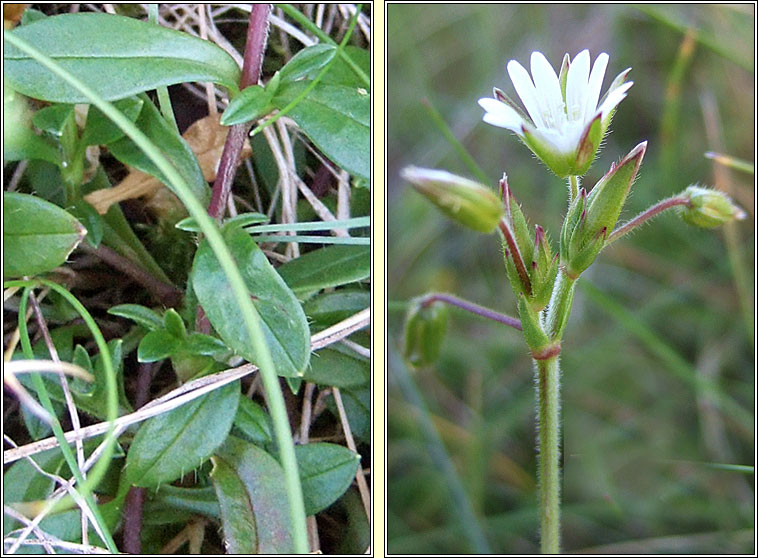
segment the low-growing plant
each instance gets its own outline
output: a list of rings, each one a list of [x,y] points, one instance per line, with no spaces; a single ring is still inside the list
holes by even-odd
[[[4,451],[5,550],[172,553],[187,545],[191,553],[252,553],[363,552],[368,545],[369,493],[363,469],[370,465],[370,353],[365,329],[370,325],[370,11],[361,5],[279,6],[212,6],[203,5],[121,6],[118,13],[56,13],[57,5],[7,16],[4,37],[4,265],[6,310],[18,312],[5,350],[6,384],[22,403],[4,430],[16,447]]]

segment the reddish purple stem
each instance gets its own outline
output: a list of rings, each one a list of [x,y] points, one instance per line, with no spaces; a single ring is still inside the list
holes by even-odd
[[[444,302],[468,311],[475,314],[512,327],[519,330],[522,330],[520,320],[504,314],[499,313],[490,309],[451,295],[443,293],[432,293],[424,296],[421,302],[422,306],[427,306],[437,301]]]
[[[685,197],[674,196],[663,200],[652,206],[632,219],[617,228],[606,240],[605,245],[606,246],[657,215],[673,207],[690,204],[689,200]]]
[[[217,176],[212,189],[212,197],[208,210],[209,216],[219,219],[223,216],[231,190],[232,183],[239,163],[239,156],[252,123],[243,123],[231,127],[227,137],[219,164]],[[260,78],[261,68],[268,32],[268,16],[271,9],[271,4],[254,4],[251,9],[248,26],[242,73],[240,81],[240,90],[251,85],[257,84]]]

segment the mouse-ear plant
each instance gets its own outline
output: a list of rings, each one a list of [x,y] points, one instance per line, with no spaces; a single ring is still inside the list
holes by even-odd
[[[506,67],[526,111],[497,88],[493,98],[479,99],[487,123],[511,130],[557,176],[568,179],[568,208],[560,231],[558,252],[553,254],[546,231],[538,224],[532,230],[504,174],[499,183],[499,199],[494,189],[442,170],[406,168],[401,175],[454,221],[482,233],[500,232],[507,278],[518,302],[518,320],[446,294],[432,294],[416,300],[406,319],[406,360],[411,366],[426,365],[439,351],[443,331],[429,303],[448,303],[520,329],[534,361],[538,428],[538,465],[541,550],[546,554],[560,551],[560,397],[560,375],[559,358],[577,279],[593,263],[603,248],[667,209],[677,208],[685,223],[708,228],[745,217],[745,213],[720,191],[691,185],[681,193],[661,201],[622,225],[617,223],[646,153],[647,141],[642,141],[609,169],[591,190],[580,186],[580,179],[590,168],[616,109],[633,84],[625,81],[630,68],[618,74],[601,100],[600,94],[609,56],[601,52],[590,70],[590,53],[585,49],[572,60],[566,53],[558,75],[541,52],[534,52],[531,57],[531,75],[514,59]],[[424,342],[432,343],[434,347],[421,347]]]

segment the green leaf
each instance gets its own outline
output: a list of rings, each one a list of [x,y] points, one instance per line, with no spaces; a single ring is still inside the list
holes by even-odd
[[[126,462],[125,471],[130,483],[136,486],[150,487],[171,482],[200,466],[226,439],[236,414],[240,393],[238,380],[168,412],[150,419],[140,427],[131,445]]]
[[[66,132],[66,128],[75,124],[74,119],[74,105],[68,104],[55,104],[39,110],[35,113],[32,119],[34,126],[47,133],[60,138]]]
[[[333,59],[337,51],[336,45],[322,43],[318,43],[305,48],[292,57],[279,72],[280,76],[280,87],[288,84],[308,75],[316,72],[322,68]]]
[[[214,519],[219,520],[219,507],[215,492],[212,486],[205,486],[201,488],[191,488],[168,485],[162,485],[150,501],[145,504],[145,518],[153,517],[157,514],[166,513],[175,518],[177,511],[189,512],[193,514],[201,514]],[[175,523],[174,520],[167,523]]]
[[[285,264],[278,268],[279,273],[296,294],[300,294],[363,280],[370,276],[370,246],[334,245],[310,252]]]
[[[304,445],[296,446],[295,450],[302,484],[306,511],[306,515],[314,515],[326,508],[334,502],[347,490],[356,474],[360,463],[360,456],[347,448],[339,445],[327,443],[313,443]]]
[[[342,55],[334,61],[329,69],[322,78],[320,82],[332,84],[358,87],[365,86],[364,81],[346,61],[344,57],[348,57],[362,69],[367,76],[371,76],[371,59],[369,50],[350,45],[344,47]],[[315,77],[315,71],[312,76]]]
[[[303,379],[317,384],[345,388],[355,387],[367,384],[370,380],[370,363],[366,360],[347,355],[332,349],[321,349],[310,359],[310,367],[306,370]]]
[[[68,209],[71,214],[82,222],[87,230],[86,238],[88,243],[94,247],[98,247],[102,240],[105,226],[103,218],[92,205],[81,198],[70,207]]]
[[[270,454],[247,442],[230,436],[212,459],[214,466],[211,477],[219,502],[226,551],[230,554],[294,554],[291,520],[288,511],[283,468]]]
[[[159,314],[149,308],[135,304],[124,304],[111,307],[107,313],[129,319],[151,331],[162,328],[163,322]]]
[[[175,129],[170,126],[147,96],[141,95],[144,104],[136,123],[140,130],[146,134],[156,145],[160,146],[162,153],[169,158],[183,178],[192,189],[193,194],[206,206],[210,199],[210,190],[195,156],[191,148]],[[131,139],[124,137],[108,145],[109,151],[121,162],[136,168],[157,178],[169,187],[169,182],[157,167]]]
[[[158,329],[148,333],[140,342],[138,348],[138,361],[143,363],[159,361],[169,357],[180,349],[181,345],[181,340],[173,335],[165,329]]]
[[[304,303],[303,308],[306,315],[310,319],[320,324],[329,326],[341,321],[370,306],[371,300],[370,291],[350,290],[345,289],[318,295]]]
[[[235,93],[239,79],[239,69],[233,59],[222,49],[214,44],[168,28],[121,16],[97,13],[80,13],[50,17],[16,28],[12,33],[22,38],[53,59],[67,71],[86,83],[107,100],[120,99],[162,86],[194,81],[219,83]],[[14,88],[28,96],[48,101],[74,103],[89,102],[86,97],[21,51],[5,42],[4,49],[4,76]]]
[[[270,443],[273,440],[272,435],[269,416],[259,404],[246,397],[241,397],[237,413],[234,422],[234,426],[240,430],[250,441],[256,444],[263,445]]]
[[[255,224],[268,222],[269,218],[264,214],[254,212],[249,213],[243,213],[225,220],[222,227],[224,229],[236,227],[240,228]],[[193,217],[187,217],[176,223],[175,228],[190,232],[201,232],[200,228]]]
[[[271,112],[274,108],[271,104],[273,96],[270,91],[259,85],[251,85],[243,90],[230,101],[221,118],[220,123],[226,126],[230,126],[259,119]]]
[[[370,177],[370,95],[364,88],[318,83],[288,114],[323,153],[338,165],[351,173],[367,179]],[[301,80],[285,86],[281,86],[272,103],[278,108],[283,109],[310,86],[311,81]]]
[[[105,145],[124,137],[124,133],[114,124],[96,107],[91,105],[88,111],[86,124],[82,136],[82,142],[86,145]],[[136,121],[142,109],[144,101],[138,97],[134,96],[120,100],[113,103],[115,107],[125,115],[132,122]]]
[[[185,350],[190,354],[216,357],[221,358],[227,355],[231,355],[230,351],[222,341],[213,336],[197,333],[191,333],[187,339],[185,346]]]
[[[5,276],[16,277],[43,273],[63,264],[68,256],[82,240],[87,233],[86,229],[69,213],[57,206],[34,196],[11,192],[4,192],[3,197],[4,242],[3,269]]]
[[[353,436],[365,442],[370,442],[371,428],[371,395],[370,386],[365,386],[360,388],[340,390],[343,406],[349,422]],[[339,412],[333,397],[329,397],[326,401],[327,407],[335,417],[339,417]]]
[[[260,315],[267,343],[278,374],[287,377],[300,376],[308,364],[310,352],[310,333],[302,308],[294,295],[249,235],[239,228],[224,232],[227,244],[239,267],[254,304]],[[229,282],[208,243],[204,240],[198,249],[193,263],[192,284],[198,299],[211,323],[223,341],[233,350],[250,362],[257,362],[242,315],[234,298]]]
[[[170,308],[165,311],[163,318],[163,322],[164,326],[169,333],[175,337],[181,340],[185,339],[187,337],[187,333],[185,325],[180,315],[172,308]]]

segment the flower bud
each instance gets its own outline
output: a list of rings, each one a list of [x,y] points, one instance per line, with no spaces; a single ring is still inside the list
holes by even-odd
[[[725,194],[717,190],[691,185],[681,194],[689,200],[689,205],[680,207],[680,215],[685,222],[692,225],[705,228],[713,228],[734,220],[742,220],[746,218],[746,213]]]
[[[546,307],[550,299],[558,269],[558,254],[553,254],[550,248],[548,237],[541,226],[535,225],[535,247],[531,264],[530,275],[533,297],[532,295],[531,305],[534,310],[539,311]]]
[[[503,205],[494,192],[485,186],[473,181],[445,171],[412,167],[406,167],[401,173],[402,177],[409,182],[449,217],[459,223],[480,232],[491,233],[496,229],[500,220],[504,213]]]
[[[421,299],[414,299],[410,304],[406,316],[405,331],[404,355],[407,362],[414,367],[420,367],[432,364],[438,358],[447,327],[448,316],[445,304],[438,301],[425,304]]]
[[[563,266],[570,277],[575,278],[590,266],[604,246],[606,237],[614,228],[638,171],[646,149],[647,142],[642,142],[617,164],[613,165],[606,175],[598,182],[589,195],[582,188],[572,203],[563,226],[561,238],[561,258]]]

